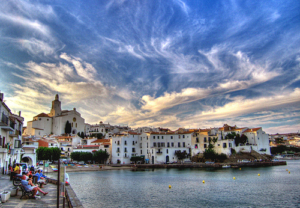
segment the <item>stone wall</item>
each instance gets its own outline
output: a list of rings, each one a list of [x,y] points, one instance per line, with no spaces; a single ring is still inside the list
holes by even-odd
[[[74,207],[79,208],[83,208],[83,205],[82,204],[76,195],[76,194],[72,188],[71,185],[67,185],[69,186],[66,186],[66,190],[65,192],[66,198],[68,205],[69,208],[73,208]],[[57,185],[58,180],[49,178],[49,183],[53,183],[53,184]]]

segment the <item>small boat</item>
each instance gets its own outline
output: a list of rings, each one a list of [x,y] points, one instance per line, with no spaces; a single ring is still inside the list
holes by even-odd
[[[231,168],[239,168],[239,166],[231,166]]]
[[[222,168],[230,168],[232,166],[228,165],[223,165]]]
[[[56,168],[52,168],[53,171],[56,172],[59,170]]]

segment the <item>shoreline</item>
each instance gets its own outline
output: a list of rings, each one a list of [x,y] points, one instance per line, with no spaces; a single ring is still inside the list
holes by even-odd
[[[168,169],[173,168],[222,168],[222,166],[226,165],[230,165],[231,167],[230,168],[252,167],[267,167],[272,166],[287,165],[287,161],[271,161],[269,162],[260,162],[238,163],[217,163],[211,164],[199,163],[177,164],[135,164],[137,165],[132,164],[112,165],[93,165],[93,167],[89,165],[88,164],[88,167],[81,166],[83,167],[71,166],[66,166],[66,172],[77,172],[98,171],[119,170],[141,169],[156,168],[164,168]],[[50,168],[49,167],[47,172],[47,168],[45,172],[46,173],[50,173],[55,172]]]

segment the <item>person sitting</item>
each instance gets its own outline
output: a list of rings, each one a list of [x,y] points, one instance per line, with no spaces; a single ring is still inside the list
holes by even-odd
[[[43,190],[38,187],[39,186],[34,185],[32,181],[33,177],[32,175],[29,175],[28,182],[28,184],[32,186],[33,187],[37,187],[37,190],[41,192],[43,195],[44,193],[44,196],[48,194],[48,192],[41,191]]]
[[[29,185],[29,183],[26,179],[26,177],[24,174],[22,177],[21,184],[24,188],[26,191],[32,191],[33,195],[31,196],[34,198],[36,198],[36,193],[37,195],[38,191],[37,187]]]
[[[45,178],[43,177],[45,177],[41,172],[41,170],[38,170],[36,174],[33,176],[37,176],[38,178],[37,182],[41,184],[41,188],[42,186],[42,185],[46,183]]]
[[[16,164],[16,167],[14,169],[14,173],[19,174],[20,174],[20,169],[19,164]]]

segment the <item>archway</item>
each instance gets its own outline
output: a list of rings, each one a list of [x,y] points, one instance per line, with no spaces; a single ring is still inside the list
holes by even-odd
[[[29,166],[34,165],[35,165],[33,160],[30,156],[26,156],[26,155],[22,157],[22,162],[24,162],[28,164]]]

